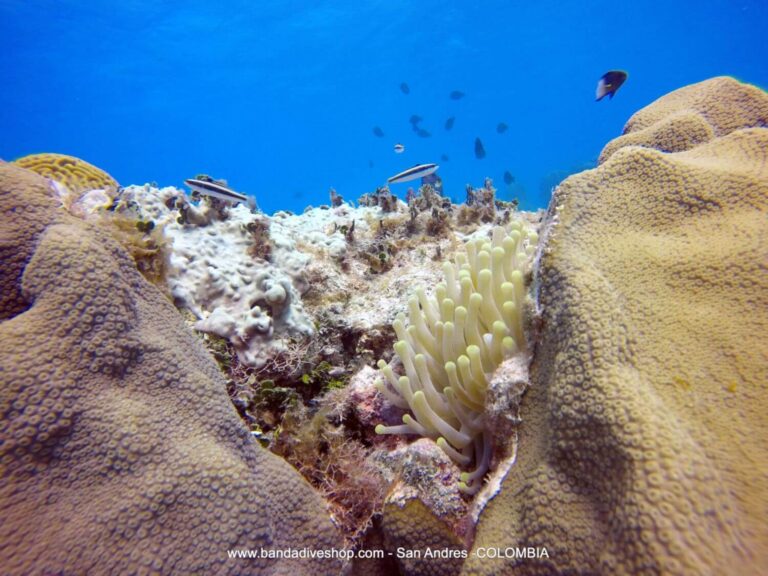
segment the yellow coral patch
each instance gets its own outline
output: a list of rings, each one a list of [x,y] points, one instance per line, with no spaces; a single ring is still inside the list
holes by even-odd
[[[68,155],[49,153],[42,153],[25,156],[14,161],[14,164],[42,175],[56,181],[68,189],[70,193],[77,196],[89,190],[104,189],[115,190],[120,186],[109,174],[84,160]]]
[[[689,391],[692,387],[691,383],[683,378],[676,376],[673,379],[674,385],[684,391]]]

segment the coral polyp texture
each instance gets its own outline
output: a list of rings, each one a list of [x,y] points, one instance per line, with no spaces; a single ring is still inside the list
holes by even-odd
[[[12,163],[51,179],[67,189],[73,195],[79,195],[90,190],[105,189],[117,190],[118,184],[110,175],[101,169],[79,158],[62,154],[46,153],[28,155],[17,159]]]
[[[58,204],[49,199],[55,194],[50,183],[43,178],[20,168],[13,169],[13,164],[3,163],[0,167],[3,171],[3,177],[0,183],[0,191],[6,195],[25,199],[12,206],[14,219],[13,234],[4,232],[11,227],[4,221],[0,230],[0,321],[11,318],[28,308],[29,302],[22,296],[20,278],[34,251],[35,240],[54,216],[58,209]]]
[[[422,287],[408,301],[408,323],[401,313],[393,324],[398,340],[394,347],[405,374],[397,377],[392,366],[381,360],[378,364],[383,376],[377,387],[390,402],[409,412],[403,416],[403,424],[391,426],[380,424],[376,427],[377,434],[410,434],[432,438],[460,466],[472,469],[462,475],[462,490],[475,493],[489,467],[493,447],[492,436],[486,428],[485,409],[490,377],[503,360],[526,350],[523,316],[526,295],[525,276],[537,244],[537,234],[519,221],[508,228],[494,227],[491,238],[476,238],[468,240],[464,251],[456,254],[454,263],[443,263],[444,280],[429,297]]]
[[[646,146],[664,152],[678,152],[688,150],[700,144],[739,129],[768,125],[768,112],[762,102],[765,93],[758,87],[741,83],[730,77],[715,77],[703,83],[687,86],[662,97],[659,101],[641,110],[632,116],[625,126],[623,135],[608,143],[601,152],[600,164],[617,150],[630,145]]]
[[[289,465],[256,444],[233,408],[216,365],[167,299],[140,275],[128,254],[100,226],[79,220],[60,208],[45,178],[9,163],[0,165],[2,317],[0,332],[0,559],[3,574],[339,574],[342,567],[336,559],[234,559],[227,551],[244,548],[343,548],[343,544],[320,497]],[[22,256],[5,259],[11,246]]]
[[[523,402],[517,462],[480,518],[474,548],[534,549],[533,555],[491,559],[468,556],[463,575],[586,574],[765,574],[768,555],[768,443],[768,421],[765,416],[768,393],[768,161],[768,95],[752,86],[719,77],[675,92],[658,100],[628,121],[629,132],[606,147],[600,167],[568,178],[555,192],[542,236],[544,245],[535,276],[542,321],[531,371],[532,382]],[[709,136],[694,145],[686,127],[704,125]],[[667,152],[669,140],[692,143],[683,151]],[[692,121],[669,127],[683,113]],[[546,548],[548,558],[534,551]]]

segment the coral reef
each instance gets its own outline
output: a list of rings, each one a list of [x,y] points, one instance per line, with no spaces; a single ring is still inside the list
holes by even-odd
[[[518,212],[516,202],[500,202],[490,178],[479,189],[468,186],[466,204],[455,205],[430,183],[409,191],[405,204],[385,187],[363,197],[356,208],[331,191],[331,205],[269,216],[249,208],[150,184],[120,189],[108,175],[80,160],[52,154],[0,164],[0,560],[4,573],[427,574],[619,574],[758,573],[768,556],[768,498],[766,430],[768,291],[768,95],[730,78],[717,78],[670,93],[630,118],[623,135],[606,145],[597,168],[569,177],[555,191],[543,229],[540,214]],[[234,559],[228,549],[375,548],[391,553],[382,559]],[[531,294],[526,294],[536,235],[540,234]]]
[[[44,178],[11,164],[0,165],[0,208],[4,256],[13,245],[20,256],[2,259],[3,320],[0,324],[0,467],[1,561],[4,574],[94,573],[339,574],[342,563],[336,559],[233,559],[226,551],[237,548],[343,548],[343,544],[326,510],[325,503],[289,465],[256,444],[233,410],[217,367],[168,301],[138,273],[131,258],[106,231],[56,208],[55,194]]]
[[[406,552],[397,556],[400,573],[415,576],[458,576],[467,553],[463,543],[455,534],[451,528],[440,521],[429,508],[417,498],[410,498],[400,502],[389,501],[382,514],[382,529],[385,547],[390,550],[402,550]],[[418,548],[414,546],[414,542],[420,543]]]
[[[718,78],[671,93],[632,117],[625,135],[606,146],[599,168],[570,177],[557,190],[551,202],[536,281],[541,312],[541,331],[532,368],[532,384],[523,400],[518,459],[480,519],[474,547],[535,551],[492,559],[470,555],[462,574],[751,574],[765,571],[768,554],[768,483],[762,471],[767,467],[766,426],[768,296],[765,268],[768,257],[768,131],[765,126],[768,95],[734,80]]]
[[[394,212],[397,211],[401,202],[395,195],[391,193],[388,187],[385,186],[381,188],[377,188],[375,192],[370,194],[365,194],[358,199],[359,206],[364,207],[374,207],[379,206],[384,213]]]
[[[357,544],[372,522],[374,516],[380,514],[387,489],[385,478],[373,461],[367,459],[367,450],[362,444],[349,437],[343,426],[331,416],[333,394],[330,399],[322,402],[323,406],[312,414],[304,404],[296,403],[282,418],[279,432],[270,446],[273,452],[283,457],[308,479],[329,503],[336,522],[350,542]]]
[[[198,330],[225,338],[233,344],[242,363],[258,368],[283,350],[291,338],[305,339],[314,334],[314,328],[302,305],[300,291],[304,288],[300,273],[310,257],[296,252],[290,239],[280,236],[280,226],[272,226],[263,215],[253,213],[245,206],[227,207],[206,198],[198,205],[190,204],[183,193],[175,189],[131,186],[124,189],[119,197],[116,213],[133,213],[162,227],[168,243],[172,248],[167,276],[170,291],[177,305],[193,312],[198,320],[195,326]]]
[[[48,178],[55,183],[56,191],[63,204],[68,206],[75,202],[86,193],[95,190],[106,191],[110,196],[118,191],[119,185],[109,174],[87,162],[73,156],[51,153],[42,153],[24,156],[14,161],[17,166],[30,170]]]
[[[13,232],[4,212],[0,225],[0,321],[12,318],[27,308],[30,303],[21,295],[21,285],[18,280],[32,256],[34,249],[34,241],[53,218],[58,210],[58,205],[49,199],[56,194],[50,182],[35,176],[32,172],[19,168],[10,163],[2,163],[0,174],[0,197],[9,212],[13,207]],[[25,200],[12,205],[6,198],[25,198]]]
[[[631,145],[645,146],[665,152],[677,152],[687,150],[712,139],[743,128],[768,126],[768,108],[765,102],[765,93],[757,87],[742,83],[730,77],[716,77],[701,83],[686,86],[662,97],[651,105],[634,114],[625,125],[623,135],[608,143],[600,154],[599,163],[603,163],[618,149]]]
[[[430,184],[425,184],[419,187],[417,194],[412,189],[408,189],[407,200],[410,219],[407,225],[407,230],[411,234],[421,230],[430,237],[437,237],[446,236],[451,228],[453,207],[449,198],[443,196]]]
[[[337,208],[341,206],[344,202],[343,197],[337,193],[335,189],[331,188],[329,194],[332,208]]]
[[[496,200],[496,191],[490,178],[486,178],[483,187],[475,189],[469,184],[466,188],[466,202],[458,208],[457,223],[465,225],[475,222],[504,224],[509,221],[510,216],[517,208],[518,204],[517,200],[509,201]]]
[[[119,185],[109,174],[85,161],[68,155],[45,153],[29,155],[18,159],[13,164],[47,177],[51,188],[62,205],[73,215],[102,224],[106,230],[128,250],[141,273],[152,283],[165,291],[166,282],[166,268],[168,253],[162,230],[154,222],[123,214],[115,214],[111,210],[115,208],[115,200],[119,192]]]
[[[170,249],[162,228],[155,225],[153,221],[146,221],[106,210],[91,209],[87,213],[92,220],[100,224],[129,254],[133,260],[139,272],[149,281],[165,293],[168,293],[167,282],[168,263],[170,255]]]

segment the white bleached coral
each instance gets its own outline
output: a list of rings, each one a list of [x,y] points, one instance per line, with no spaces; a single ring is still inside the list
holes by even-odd
[[[177,305],[188,309],[198,318],[195,329],[227,338],[234,346],[242,363],[259,368],[283,349],[287,340],[308,338],[314,331],[313,323],[302,306],[300,292],[305,283],[301,273],[312,257],[297,250],[292,240],[283,234],[270,235],[267,217],[262,214],[255,214],[243,205],[231,207],[213,206],[205,199],[198,205],[191,204],[183,192],[172,187],[158,189],[148,186],[130,186],[123,190],[120,199],[120,208],[130,209],[162,226],[166,237],[171,245],[168,285]],[[269,260],[254,255],[268,253],[269,249],[260,251],[258,243],[273,243]]]
[[[526,351],[522,309],[526,296],[524,279],[537,243],[537,234],[518,221],[506,231],[500,227],[493,228],[492,239],[478,238],[467,241],[465,252],[456,254],[455,263],[443,263],[444,282],[440,283],[430,298],[422,287],[408,300],[408,326],[402,314],[392,323],[399,341],[393,346],[406,374],[397,377],[392,366],[380,360],[379,367],[384,377],[379,383],[378,388],[391,403],[411,412],[403,415],[403,425],[375,427],[378,434],[414,434],[432,438],[456,462],[463,467],[473,466],[472,471],[462,474],[463,490],[475,493],[489,467],[492,451],[492,433],[487,428],[485,419],[486,399],[490,377],[505,358]]]
[[[376,207],[359,207],[355,208],[347,204],[343,204],[338,207],[327,209],[317,208],[305,211],[305,213],[296,215],[280,212],[275,213],[271,218],[273,240],[277,249],[284,238],[292,243],[298,242],[316,252],[324,253],[336,260],[343,258],[348,253],[348,243],[343,232],[342,226],[350,226],[354,223],[356,234],[360,236],[366,236],[372,231],[369,222],[378,222],[383,215],[381,209]]]

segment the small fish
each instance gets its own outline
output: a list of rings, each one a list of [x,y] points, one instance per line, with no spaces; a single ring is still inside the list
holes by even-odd
[[[384,133],[382,129],[378,126],[374,126],[373,130],[372,130],[374,135],[379,138],[384,137]]]
[[[450,117],[446,120],[445,125],[445,130],[450,130],[454,127],[455,117]]]
[[[431,163],[429,164],[423,164],[414,166],[387,179],[387,183],[389,184],[405,182],[425,177],[435,172],[439,167],[437,164]]]
[[[408,94],[410,93],[410,89],[407,83],[403,82],[400,85],[400,89],[402,93],[407,95]]]
[[[435,173],[431,173],[421,178],[421,184],[428,184],[433,185],[441,181],[440,176]]]
[[[190,187],[193,191],[203,195],[234,203],[244,202],[248,202],[249,198],[245,195],[239,193],[225,186],[204,180],[192,179],[186,179],[185,184]]]
[[[398,154],[403,153],[405,150],[405,146],[399,143],[398,143],[394,145],[394,152]]]
[[[508,127],[507,123],[502,122],[498,123],[498,124],[496,128],[497,133],[501,134],[507,131]]]
[[[624,71],[618,70],[614,70],[606,73],[602,76],[598,82],[596,92],[596,101],[599,101],[607,95],[608,95],[611,100],[613,96],[626,80],[629,75]]]
[[[420,137],[425,138],[431,137],[431,133],[428,131],[422,128],[418,127],[414,127],[417,135]]]
[[[475,139],[474,150],[475,157],[478,159],[482,159],[485,158],[486,154],[483,144],[479,137]]]
[[[438,194],[442,195],[443,189],[443,183],[441,177],[435,173],[433,173],[428,175],[421,178],[421,185],[430,185]]]
[[[465,96],[466,95],[462,92],[457,90],[453,90],[455,91],[450,92],[449,97],[453,100],[459,100]]]
[[[515,178],[511,173],[510,171],[505,171],[503,177],[504,181],[506,185],[510,185],[515,182]]]
[[[447,154],[443,153],[441,156],[441,161],[449,161],[449,156]]]
[[[415,126],[423,120],[423,118],[415,114],[410,117],[409,122],[413,125]]]

